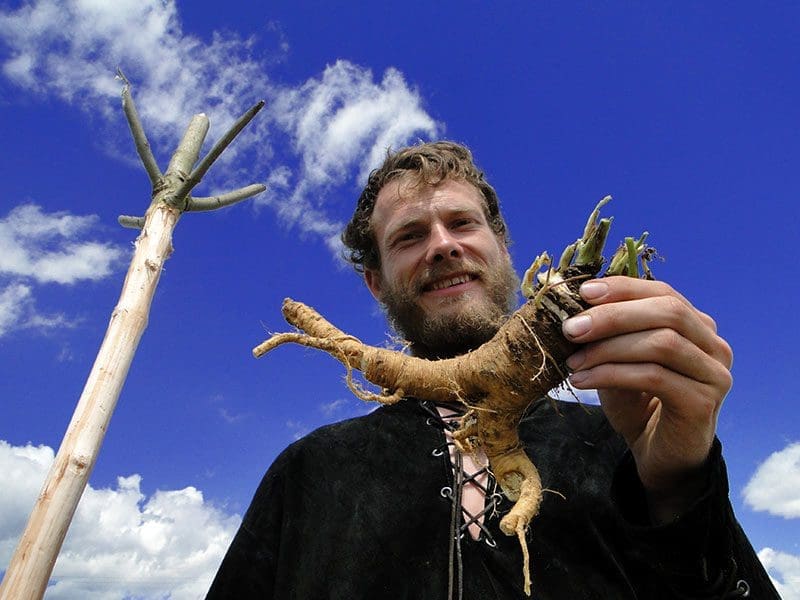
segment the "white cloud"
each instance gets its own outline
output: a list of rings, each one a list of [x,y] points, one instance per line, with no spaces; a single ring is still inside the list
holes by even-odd
[[[46,472],[53,460],[55,454],[51,448],[44,446],[35,447],[30,445],[19,447],[10,446],[7,442],[0,440],[0,478],[3,482],[4,493],[0,497],[0,564],[8,565],[15,541],[10,538],[19,536],[41,488]]]
[[[757,511],[765,511],[777,516],[781,516],[785,518],[800,518],[800,442],[795,442],[783,449],[770,455],[758,468],[742,492],[746,503]]]
[[[259,202],[275,208],[285,224],[322,239],[338,255],[340,221],[331,214],[330,200],[336,187],[347,186],[347,197],[354,201],[353,189],[380,160],[389,146],[397,147],[419,136],[434,136],[442,128],[424,110],[419,92],[408,86],[400,72],[390,67],[377,82],[369,70],[342,59],[327,67],[321,77],[312,77],[297,88],[275,84],[266,76],[271,60],[255,56],[255,39],[243,39],[231,33],[215,32],[209,42],[183,32],[175,1],[129,0],[108,3],[97,0],[27,0],[17,10],[0,11],[0,36],[10,48],[10,56],[2,66],[6,78],[35,94],[56,97],[95,115],[100,114],[119,136],[125,135],[119,104],[120,83],[113,80],[116,66],[120,66],[132,82],[136,103],[153,146],[162,153],[171,152],[193,113],[206,112],[211,120],[210,140],[216,140],[247,107],[262,97],[268,101],[264,116],[257,118],[223,157],[228,166],[224,187],[243,185],[256,178],[274,184]],[[237,154],[255,153],[248,161],[246,180],[230,165]],[[281,164],[272,164],[276,145],[288,141],[288,148],[280,148]],[[212,169],[212,184],[218,188],[224,184]],[[281,39],[276,53],[288,52],[288,43]],[[116,145],[133,149],[130,140]]]
[[[299,224],[302,230],[314,232],[323,237],[334,252],[339,250],[338,234],[342,225],[325,219],[320,222],[319,197],[332,187],[341,185],[353,180],[363,185],[370,170],[380,165],[388,148],[401,146],[417,135],[434,136],[441,127],[424,110],[419,93],[408,86],[400,72],[395,69],[388,69],[380,82],[375,82],[371,71],[340,59],[326,68],[320,79],[312,78],[296,89],[286,89],[277,95],[271,110],[274,119],[290,136],[292,145],[301,161],[299,181],[290,195],[279,197],[278,212],[287,222]],[[275,203],[275,197],[267,195],[261,202]]]
[[[31,304],[31,290],[29,286],[17,283],[0,290],[0,337],[15,327],[20,321],[23,314],[30,310]]]
[[[40,314],[37,310],[31,287],[17,281],[9,284],[4,288],[0,287],[0,338],[12,331],[20,329],[37,329],[41,330],[74,326],[75,322],[62,314]]]
[[[0,218],[0,285],[0,333],[0,337],[15,329],[25,328],[48,329],[73,325],[72,321],[62,314],[41,314],[36,310],[33,284],[71,284],[86,280],[98,280],[109,276],[124,252],[110,244],[82,239],[97,221],[96,215],[78,216],[64,212],[46,213],[37,205],[25,204],[13,208],[5,218]]]
[[[71,284],[81,280],[99,280],[110,274],[114,263],[121,257],[121,250],[109,244],[90,241],[78,241],[78,237],[86,233],[97,220],[96,215],[76,216],[65,212],[45,213],[36,204],[25,204],[13,208],[5,218],[0,219],[0,275],[29,278],[41,283]]]
[[[307,424],[300,421],[290,420],[286,422],[286,427],[290,432],[293,440],[299,440],[310,432],[310,430]]]
[[[85,598],[91,600],[115,599],[124,597],[185,599],[203,597],[240,521],[238,515],[230,515],[204,501],[202,492],[193,487],[176,490],[160,490],[148,497],[141,492],[140,475],[119,478],[115,489],[95,489],[89,486],[82,497],[53,573],[54,583],[47,590],[48,599]],[[53,450],[44,446],[14,446],[0,440],[0,487],[4,492],[0,497],[0,565],[6,568],[53,458]]]
[[[758,553],[759,558],[770,576],[782,600],[800,600],[800,556],[793,555],[774,550],[767,546]]]
[[[319,409],[325,417],[331,417],[338,414],[347,407],[349,403],[348,399],[340,398],[327,403],[320,404]]]
[[[16,10],[0,13],[0,34],[11,48],[11,56],[2,67],[5,75],[17,84],[38,94],[53,95],[93,113],[99,111],[112,118],[119,113],[120,84],[114,80],[116,67],[120,66],[133,81],[138,82],[136,90],[142,116],[154,131],[156,137],[180,135],[192,113],[213,111],[218,129],[243,112],[239,103],[252,97],[249,87],[265,77],[255,61],[237,58],[250,44],[230,34],[226,37],[216,36],[207,44],[193,36],[183,34],[175,2],[156,0],[122,0],[111,3],[92,0],[35,0],[25,2]]]
[[[218,413],[223,420],[230,424],[240,422],[249,416],[245,413],[236,413],[229,411],[226,407],[221,407],[218,409]]]
[[[365,401],[352,396],[350,397],[337,399],[327,403],[322,403],[318,405],[319,411],[323,416],[328,423],[331,419],[342,420],[368,414],[381,406],[380,402]]]
[[[364,179],[370,170],[380,163],[388,147],[402,143],[419,131],[434,135],[438,124],[422,109],[419,94],[407,86],[401,73],[395,69],[387,69],[380,83],[374,83],[371,71],[340,60],[326,68],[320,79],[310,79],[298,89],[285,91],[275,108],[276,118],[293,135],[293,144],[302,155],[307,183],[325,185],[347,174],[354,163],[359,168],[358,179]]]

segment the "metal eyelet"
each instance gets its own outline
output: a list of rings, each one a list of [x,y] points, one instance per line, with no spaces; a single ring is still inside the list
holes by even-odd
[[[744,598],[750,597],[750,587],[748,583],[744,580],[737,580],[735,591],[737,596]]]
[[[446,487],[441,488],[440,493],[441,496],[450,499],[452,499],[453,491],[449,486],[444,486]]]
[[[488,546],[492,548],[496,548],[497,544],[497,542],[492,538],[486,537],[485,536],[484,541]]]
[[[440,457],[444,455],[444,451],[441,447],[436,447],[431,453],[432,456],[436,457]]]

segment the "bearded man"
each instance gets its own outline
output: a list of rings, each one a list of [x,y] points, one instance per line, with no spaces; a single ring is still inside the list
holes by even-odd
[[[779,598],[729,506],[726,473],[714,427],[723,399],[730,387],[731,351],[712,320],[665,283],[614,277],[584,283],[580,292],[592,308],[564,322],[563,332],[581,348],[567,360],[576,389],[598,388],[601,407],[534,399],[519,427],[521,441],[538,466],[547,493],[528,533],[534,599]],[[450,436],[462,408],[408,398],[362,417],[321,428],[287,448],[268,470],[212,585],[208,598],[345,599],[523,598],[522,555],[517,539],[503,536],[497,524],[512,505],[500,492],[480,455],[460,455]],[[411,147],[390,155],[371,175],[343,236],[351,261],[414,355],[433,360],[464,354],[489,340],[515,307],[518,282],[507,249],[509,238],[496,195],[463,145],[439,142]]]

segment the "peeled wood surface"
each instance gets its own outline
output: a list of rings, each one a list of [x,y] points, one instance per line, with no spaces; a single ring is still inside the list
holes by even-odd
[[[113,311],[107,331],[58,453],[0,588],[0,599],[41,599],[79,500],[86,485],[140,339],[147,325],[150,308],[164,262],[172,252],[172,233],[181,212],[162,204],[153,208],[145,226],[135,244],[135,252],[118,303]]]
[[[220,155],[263,106],[262,100],[246,112],[217,143],[193,172],[210,123],[204,114],[194,115],[170,162],[166,173],[162,175],[155,162],[131,96],[127,79],[118,71],[118,76],[125,84],[122,95],[123,107],[137,150],[153,186],[153,198],[145,217],[121,216],[118,221],[124,226],[142,228],[122,291],[97,357],[53,465],[0,586],[0,600],[42,598],[68,528],[97,457],[117,401],[139,342],[148,321],[151,304],[164,262],[172,252],[172,233],[181,214],[188,210],[211,210],[239,202],[266,189],[263,185],[251,185],[215,198],[193,199],[189,194]]]

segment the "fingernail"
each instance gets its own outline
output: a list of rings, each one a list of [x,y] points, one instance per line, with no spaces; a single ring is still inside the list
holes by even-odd
[[[565,335],[573,339],[582,336],[590,330],[592,322],[590,316],[586,315],[580,315],[566,320],[562,325],[562,329]]]
[[[589,375],[588,371],[577,371],[569,376],[569,381],[573,384],[578,385],[587,380]]]
[[[584,363],[585,359],[585,351],[579,351],[568,357],[566,362],[567,366],[573,371],[578,369]]]
[[[582,297],[587,300],[592,300],[600,298],[608,293],[608,283],[597,281],[592,281],[582,284],[579,291]]]

